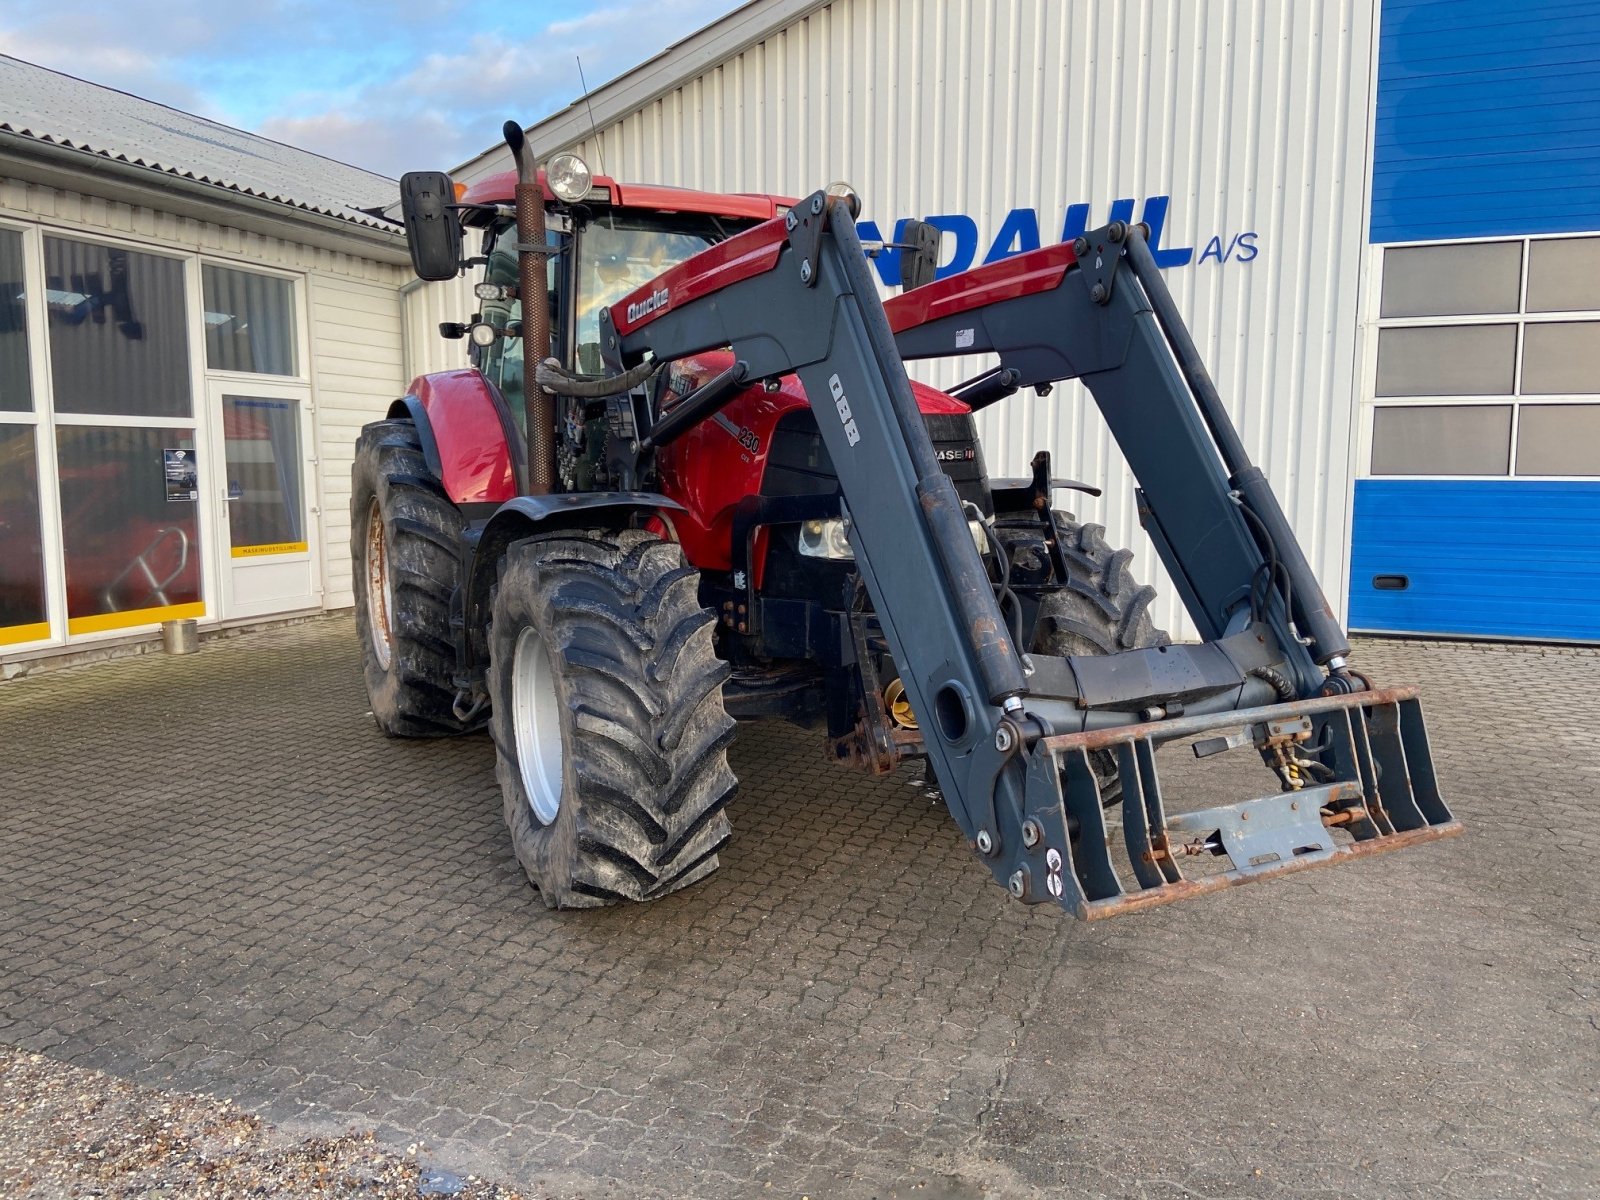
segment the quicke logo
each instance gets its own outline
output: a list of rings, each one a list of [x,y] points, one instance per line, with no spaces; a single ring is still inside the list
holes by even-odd
[[[630,324],[637,322],[653,313],[667,308],[670,302],[670,294],[669,289],[662,288],[655,291],[646,300],[629,304],[627,311],[627,318]]]

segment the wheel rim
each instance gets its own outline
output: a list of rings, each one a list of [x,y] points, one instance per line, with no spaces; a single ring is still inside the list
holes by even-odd
[[[393,607],[393,593],[389,567],[388,546],[379,502],[375,498],[370,506],[366,525],[365,552],[366,587],[370,638],[375,655],[382,669],[388,671],[392,661],[393,636],[391,622]]]
[[[535,628],[526,627],[519,632],[514,651],[512,667],[514,736],[519,771],[531,809],[542,825],[549,825],[555,820],[560,808],[563,779],[563,753],[560,723],[561,711],[548,651]]]

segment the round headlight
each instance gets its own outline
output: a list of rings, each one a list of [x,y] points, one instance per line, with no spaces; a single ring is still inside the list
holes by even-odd
[[[492,325],[481,321],[469,326],[469,337],[473,344],[483,348],[493,345],[500,332]]]
[[[842,198],[847,202],[852,219],[858,218],[861,210],[861,201],[858,193],[848,182],[837,181],[826,186],[825,193],[830,199]]]
[[[576,203],[586,197],[592,184],[592,174],[583,160],[574,154],[564,153],[556,156],[547,164],[546,173],[547,184],[558,199],[568,203]]]

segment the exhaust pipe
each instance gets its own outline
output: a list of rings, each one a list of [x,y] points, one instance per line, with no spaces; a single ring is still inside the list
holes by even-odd
[[[537,383],[537,368],[549,352],[550,340],[545,210],[543,191],[532,155],[528,151],[523,130],[516,121],[506,121],[502,133],[516,163],[515,212],[519,248],[518,266],[524,364],[523,375],[523,400],[526,432],[529,494],[546,495],[556,488],[554,400]]]

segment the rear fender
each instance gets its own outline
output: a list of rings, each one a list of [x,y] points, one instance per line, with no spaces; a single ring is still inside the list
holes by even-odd
[[[531,536],[563,529],[604,527],[621,529],[638,516],[654,517],[666,511],[681,513],[686,511],[680,503],[658,493],[631,492],[562,493],[516,497],[501,505],[479,530],[469,532],[468,539],[473,545],[463,608],[466,629],[480,633],[486,628],[491,594],[498,577],[498,563],[512,544]],[[484,647],[478,638],[468,638],[469,655],[477,657]]]
[[[463,369],[422,376],[413,381],[408,395],[391,403],[387,416],[411,420],[415,423],[428,467],[440,481],[451,500],[458,504],[501,503],[517,497],[526,474],[524,448],[508,406],[495,388],[476,369]]]

